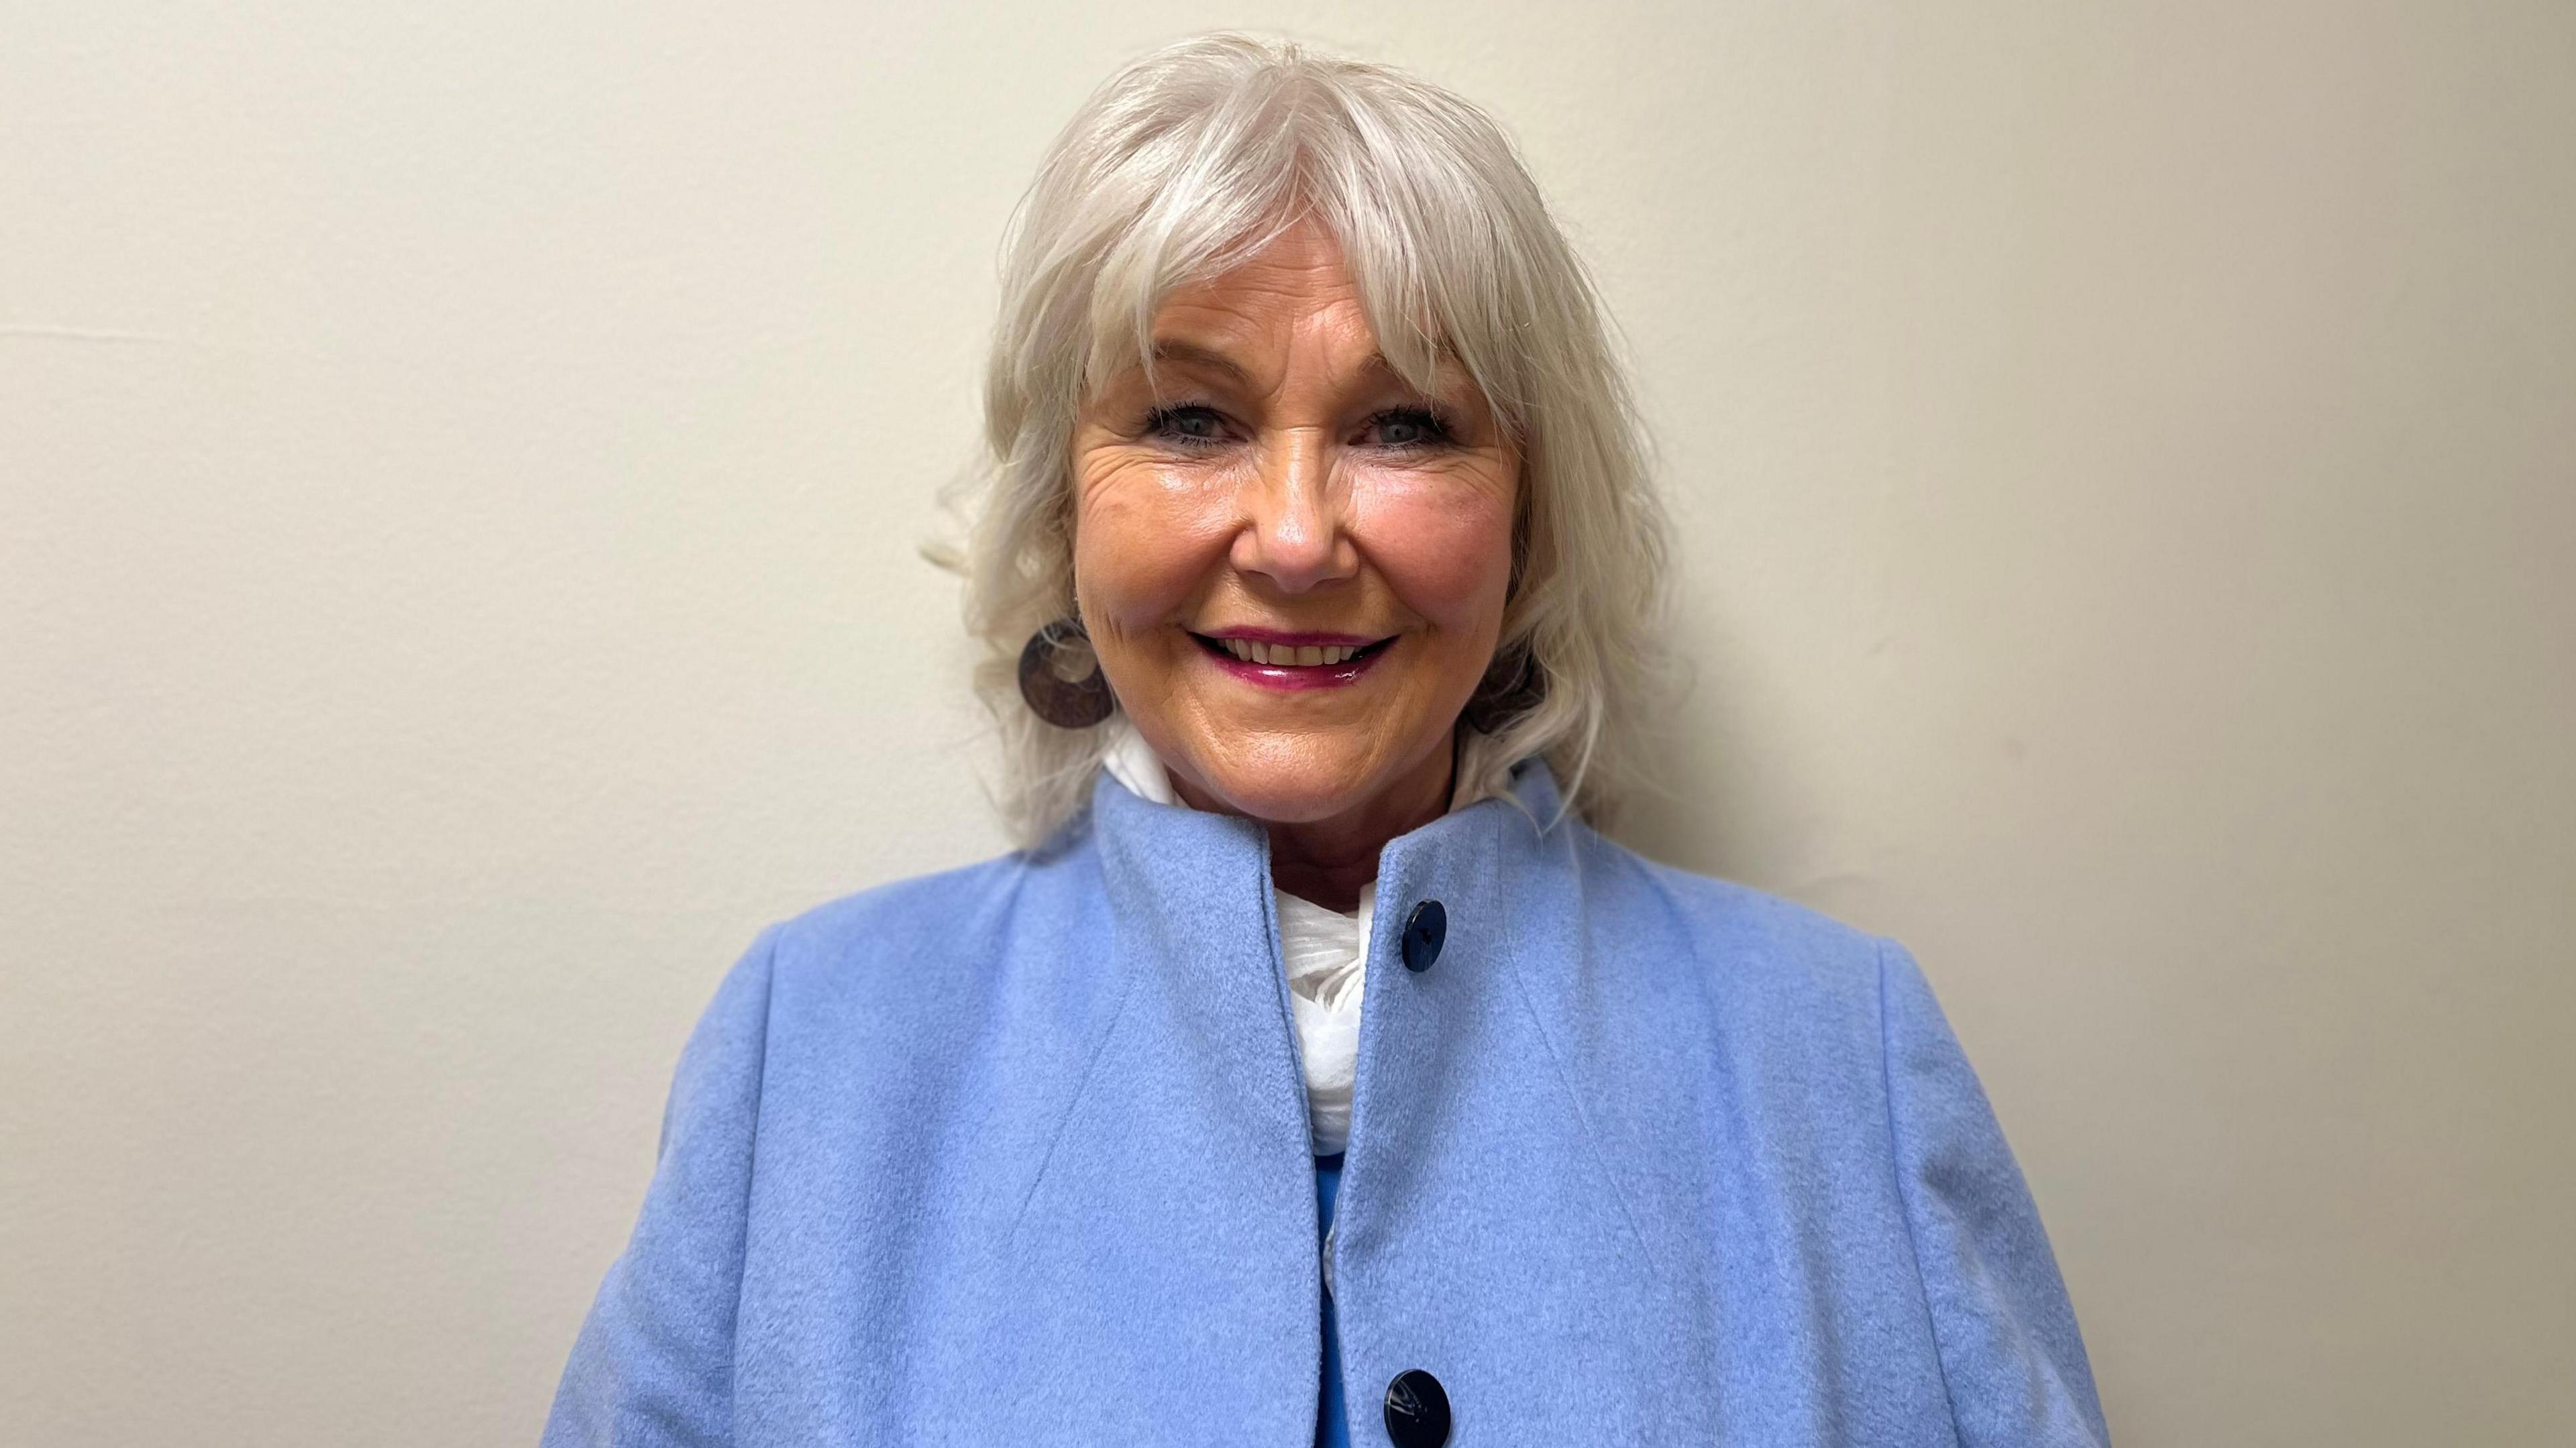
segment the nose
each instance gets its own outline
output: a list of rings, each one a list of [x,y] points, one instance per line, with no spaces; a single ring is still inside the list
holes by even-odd
[[[1294,427],[1276,431],[1262,451],[1259,476],[1239,493],[1244,522],[1231,547],[1230,560],[1239,571],[1266,576],[1282,593],[1299,594],[1357,573],[1357,551],[1345,529],[1343,491],[1333,486],[1333,449],[1326,430],[1316,427]]]

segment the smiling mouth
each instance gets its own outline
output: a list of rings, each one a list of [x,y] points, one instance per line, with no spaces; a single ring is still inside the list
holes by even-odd
[[[1265,640],[1233,636],[1220,637],[1193,633],[1192,637],[1208,652],[1233,662],[1271,668],[1343,668],[1372,658],[1394,642],[1394,635],[1368,643],[1330,642],[1307,642],[1293,639]]]

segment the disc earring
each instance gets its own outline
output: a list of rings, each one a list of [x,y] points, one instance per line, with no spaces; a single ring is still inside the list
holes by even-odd
[[[1105,721],[1114,710],[1115,700],[1080,618],[1069,616],[1044,625],[1032,635],[1021,654],[1017,670],[1017,686],[1029,708],[1046,723],[1065,729],[1087,728]]]

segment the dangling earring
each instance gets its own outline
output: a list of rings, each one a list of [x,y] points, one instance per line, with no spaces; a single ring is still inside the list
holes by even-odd
[[[1525,640],[1496,657],[1463,712],[1464,722],[1481,734],[1495,735],[1544,700],[1548,679]]]
[[[1106,720],[1115,709],[1115,700],[1079,616],[1069,616],[1044,625],[1031,636],[1020,657],[1017,670],[1018,689],[1031,710],[1046,723],[1065,729],[1089,728]]]

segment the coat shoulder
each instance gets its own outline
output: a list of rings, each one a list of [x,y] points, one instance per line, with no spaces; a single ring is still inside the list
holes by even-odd
[[[1098,896],[1079,882],[1088,859],[1082,852],[1041,856],[1016,851],[965,865],[887,882],[827,900],[776,923],[775,968],[780,976],[834,991],[955,987],[979,980],[1005,957],[1007,941],[1033,927],[1073,928]]]
[[[1899,948],[1891,940],[1809,906],[1745,884],[1655,861],[1589,830],[1580,848],[1593,912],[1621,923],[1624,934],[1661,936],[1667,958],[1686,958],[1725,988],[1770,993],[1877,994],[1886,953]]]

